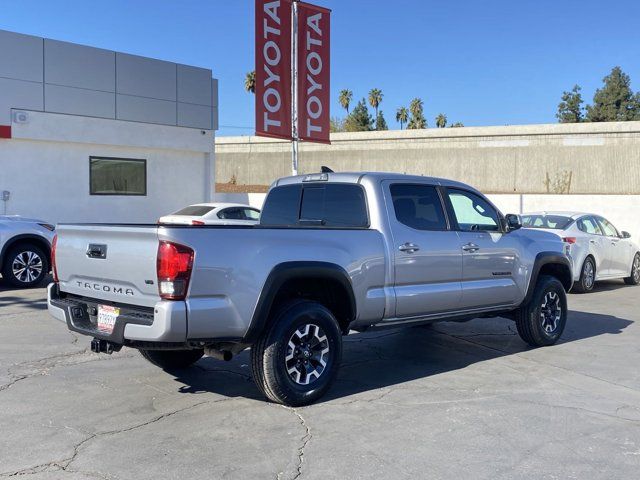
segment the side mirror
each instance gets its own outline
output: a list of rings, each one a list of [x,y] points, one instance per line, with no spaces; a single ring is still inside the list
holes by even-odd
[[[631,234],[630,233],[626,231],[622,231],[621,234],[621,238],[626,239],[631,238]]]
[[[507,232],[513,231],[522,228],[522,222],[520,216],[521,215],[513,214],[508,214],[505,216],[506,228]]]

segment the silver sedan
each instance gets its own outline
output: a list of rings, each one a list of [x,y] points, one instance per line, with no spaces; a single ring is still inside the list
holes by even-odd
[[[566,251],[572,258],[575,284],[573,290],[580,292],[588,292],[592,290],[596,281],[608,279],[623,279],[628,285],[638,285],[640,281],[640,249],[636,243],[631,240],[631,235],[626,231],[619,232],[613,224],[601,216],[595,214],[571,212],[534,212],[522,214],[522,223],[524,228],[535,228],[546,229],[555,233],[562,238],[565,244]]]

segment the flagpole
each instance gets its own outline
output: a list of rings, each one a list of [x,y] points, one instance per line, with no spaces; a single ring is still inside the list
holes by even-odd
[[[299,141],[298,124],[298,36],[298,0],[292,0],[292,49],[292,106],[291,110],[292,120],[292,175],[298,175],[298,145]]]

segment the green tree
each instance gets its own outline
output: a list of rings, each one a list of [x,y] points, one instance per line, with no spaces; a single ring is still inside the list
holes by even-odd
[[[558,106],[558,110],[556,114],[559,123],[578,123],[584,121],[583,105],[583,100],[580,92],[582,87],[575,85],[571,91],[564,91]]]
[[[349,109],[353,96],[353,92],[347,89],[344,89],[340,91],[339,96],[339,102],[343,109],[344,108],[347,112],[348,115],[349,113]]]
[[[384,117],[383,112],[384,111],[380,110],[377,115],[376,120],[376,130],[380,131],[384,131],[388,130],[388,126]]]
[[[337,117],[331,117],[330,120],[330,131],[331,133],[340,132],[344,132],[345,130],[345,120]]]
[[[640,106],[638,100],[638,95],[634,95],[630,86],[630,77],[622,71],[620,67],[616,66],[612,70],[610,74],[603,78],[604,86],[596,91],[593,100],[593,105],[586,106],[587,114],[587,120],[593,122],[622,121],[628,121],[638,118],[639,111]]]
[[[408,129],[422,129],[427,128],[427,122],[423,112],[424,106],[422,99],[418,98],[415,98],[411,101],[409,109],[411,116],[408,125]]]
[[[382,101],[383,97],[383,94],[381,90],[374,88],[369,92],[368,101],[373,109],[374,107],[376,119],[378,115],[378,110],[379,106]]]
[[[365,99],[358,102],[352,112],[346,117],[344,127],[346,132],[369,131],[373,130],[373,118],[369,113],[367,108]]]
[[[445,114],[441,113],[435,118],[436,127],[439,128],[445,128],[447,124],[447,118]]]
[[[396,119],[400,124],[401,130],[403,129],[403,125],[407,123],[409,119],[409,112],[407,108],[405,107],[399,107],[396,113]]]
[[[247,92],[254,93],[255,95],[256,79],[256,74],[255,69],[254,71],[248,72],[245,77],[244,87]]]

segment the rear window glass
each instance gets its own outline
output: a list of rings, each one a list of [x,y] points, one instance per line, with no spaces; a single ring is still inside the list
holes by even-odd
[[[268,196],[261,217],[261,225],[289,226],[293,225],[344,228],[365,228],[369,224],[364,190],[358,185],[346,184],[315,184],[311,185],[292,185],[274,188]]]
[[[202,216],[207,214],[215,208],[215,206],[199,206],[195,205],[193,206],[189,206],[182,209],[172,214],[174,215],[187,216]]]
[[[522,223],[523,227],[529,228],[554,229],[563,230],[571,224],[572,220],[570,217],[558,215],[524,215],[522,218]]]
[[[295,185],[289,185],[273,188],[267,196],[263,209],[260,221],[260,225],[277,226],[287,226],[296,225],[298,220],[300,199],[301,189],[302,187],[299,183]]]

